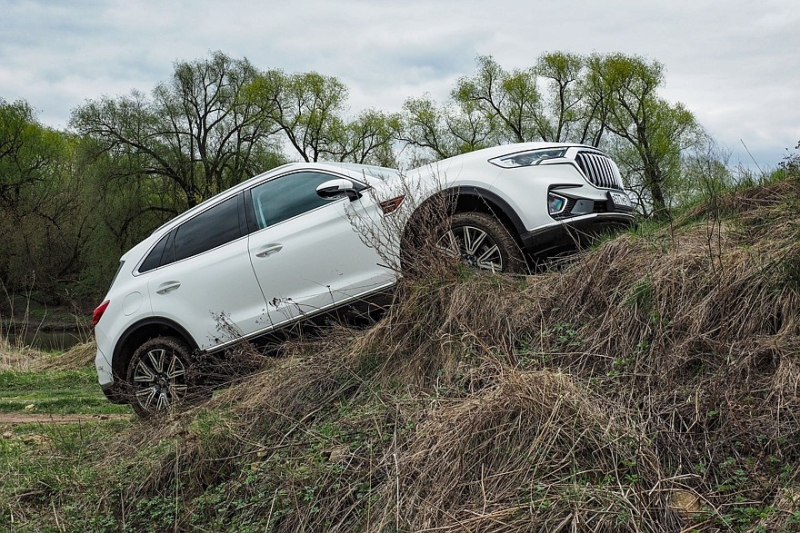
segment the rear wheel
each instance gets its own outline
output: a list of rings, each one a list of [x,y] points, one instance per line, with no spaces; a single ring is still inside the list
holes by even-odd
[[[504,272],[517,273],[524,272],[526,268],[526,263],[517,243],[504,225],[493,216],[479,212],[463,212],[452,215],[449,228],[440,238],[438,242],[439,247],[449,255],[457,258],[468,266],[473,268],[495,272]]]
[[[177,403],[186,398],[190,391],[189,367],[190,351],[184,341],[174,337],[156,337],[145,342],[134,353],[128,366],[127,380],[132,392],[131,405],[138,415],[144,417],[166,412]]]

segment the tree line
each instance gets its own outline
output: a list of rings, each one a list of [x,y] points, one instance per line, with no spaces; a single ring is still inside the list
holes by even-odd
[[[712,143],[689,110],[658,95],[665,82],[664,66],[655,60],[623,54],[580,55],[561,52],[543,54],[530,68],[507,70],[489,56],[477,57],[475,73],[459,78],[445,102],[424,95],[408,98],[399,113],[370,109],[350,114],[347,88],[339,79],[314,72],[289,74],[280,70],[259,70],[246,59],[236,59],[217,51],[206,58],[175,63],[172,76],[147,93],[136,90],[127,95],[91,100],[73,110],[66,132],[47,128],[37,120],[35,110],[24,101],[8,102],[0,98],[0,281],[9,293],[31,291],[52,304],[76,303],[89,305],[103,295],[115,270],[119,256],[169,218],[252,176],[291,160],[331,160],[407,168],[500,143],[534,141],[577,142],[598,147],[614,155],[643,216],[668,217],[669,207],[692,192],[692,165],[702,167],[717,156]]]

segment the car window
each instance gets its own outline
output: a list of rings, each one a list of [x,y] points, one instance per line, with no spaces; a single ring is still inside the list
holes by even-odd
[[[175,261],[193,256],[222,245],[238,238],[243,235],[239,221],[238,197],[233,197],[211,208],[191,219],[161,238],[141,263],[138,272],[143,273],[171,263]]]
[[[171,250],[165,250],[164,255],[168,256],[166,262],[162,256],[161,264],[168,262],[181,260],[217,247],[243,236],[239,222],[238,197],[234,196],[207,210],[184,223],[175,230]],[[169,252],[174,253],[174,257],[168,257]]]
[[[318,172],[298,172],[276,178],[255,187],[250,191],[258,230],[273,225],[303,213],[317,208],[336,200],[341,197],[323,198],[316,193],[317,186],[336,177],[332,175]]]
[[[154,248],[150,252],[142,263],[139,268],[139,272],[145,272],[157,268],[163,264],[162,259],[167,242],[172,234],[170,233],[161,238]]]

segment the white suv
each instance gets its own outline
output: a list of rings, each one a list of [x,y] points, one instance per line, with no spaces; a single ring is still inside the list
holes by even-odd
[[[380,236],[389,227],[403,232],[425,203],[444,198],[449,210],[448,227],[440,229],[440,244],[473,267],[501,272],[520,271],[532,262],[581,244],[588,236],[633,225],[635,216],[614,161],[593,147],[568,144],[528,143],[499,146],[447,159],[403,174],[393,169],[341,163],[293,163],[268,171],[213,197],[163,225],[121,257],[119,269],[104,302],[94,311],[93,322],[97,344],[96,366],[102,388],[111,401],[130,404],[141,415],[166,408],[204,379],[190,372],[195,355],[222,352],[243,339],[253,339],[377,294],[396,283],[401,267],[389,263],[415,241],[398,235]]]

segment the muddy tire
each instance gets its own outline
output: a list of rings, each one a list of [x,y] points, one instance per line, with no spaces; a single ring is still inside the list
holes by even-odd
[[[190,367],[191,353],[185,342],[175,337],[156,337],[145,342],[134,353],[128,366],[126,378],[131,393],[130,404],[138,416],[145,417],[167,413],[181,402],[197,393],[197,389],[193,384]]]
[[[526,262],[518,244],[509,231],[499,220],[489,214],[478,212],[463,212],[452,215],[448,229],[440,238],[438,244],[446,253],[459,259],[469,267],[494,272],[521,273],[527,270]]]

